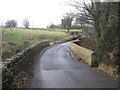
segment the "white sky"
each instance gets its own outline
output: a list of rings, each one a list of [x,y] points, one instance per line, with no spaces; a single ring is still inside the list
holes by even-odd
[[[44,28],[51,23],[56,24],[60,24],[61,22],[62,17],[64,14],[64,13],[73,11],[74,9],[74,7],[66,5],[64,5],[66,1],[67,2],[70,0],[0,0],[0,24],[1,22],[5,23],[8,20],[14,19],[17,20],[18,24],[18,26],[22,26],[23,19],[29,19],[31,27],[30,25],[31,28],[32,26],[32,20],[33,22],[33,27],[37,27]]]

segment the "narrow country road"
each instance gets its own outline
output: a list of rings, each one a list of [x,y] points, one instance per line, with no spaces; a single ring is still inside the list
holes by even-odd
[[[82,62],[78,62],[73,60],[69,54],[68,52],[69,48],[69,42],[66,43],[58,44],[51,46],[48,47],[43,50],[39,55],[36,61],[35,60],[34,69],[34,75],[32,79],[31,86],[31,88],[117,88],[118,86],[118,82],[103,75],[97,72],[92,70],[90,66]]]

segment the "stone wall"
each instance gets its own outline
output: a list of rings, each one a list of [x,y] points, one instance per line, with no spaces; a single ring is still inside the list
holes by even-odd
[[[3,81],[2,86],[2,88],[12,88],[13,80],[16,75],[20,72],[24,70],[24,69],[28,67],[29,64],[28,63],[32,62],[37,54],[41,51],[39,50],[41,50],[45,47],[50,45],[48,44],[51,42],[45,41],[43,42],[41,42],[32,46],[28,48],[23,52],[16,55],[16,56],[6,60],[6,62],[3,67],[2,70],[3,68],[2,73],[2,83]]]
[[[93,52],[93,51],[86,48],[80,46],[76,44],[78,42],[71,42],[70,44],[70,48],[76,55],[87,63],[92,66],[93,62],[92,58]]]

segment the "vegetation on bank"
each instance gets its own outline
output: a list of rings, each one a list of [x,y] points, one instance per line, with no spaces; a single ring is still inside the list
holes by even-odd
[[[103,71],[108,74],[113,76],[117,75],[117,78],[119,74],[120,76],[120,59],[119,61],[120,55],[120,37],[119,39],[120,34],[119,25],[118,25],[120,21],[119,18],[119,8],[120,2],[110,2],[106,3],[105,1],[101,2],[100,1],[98,2],[91,1],[88,5],[84,0],[83,5],[79,2],[75,1],[73,1],[70,5],[74,6],[77,10],[81,10],[77,12],[78,14],[78,21],[83,22],[81,23],[86,25],[83,25],[82,29],[86,34],[89,37],[87,38],[91,38],[94,40],[92,41],[95,45],[95,50],[94,48],[95,55],[94,59],[95,61],[94,63],[95,67],[98,67],[98,69]],[[88,25],[90,26],[85,26]]]
[[[118,9],[119,3],[115,2],[116,3],[112,3],[108,2],[110,3],[97,3],[98,5],[101,4],[102,7],[99,7],[104,9],[104,12],[100,11],[101,13],[100,19],[97,21],[96,22],[96,28],[97,34],[96,43],[96,47],[97,47],[95,51],[96,53],[96,58],[95,56],[96,64],[97,62],[99,68],[101,69],[99,70],[104,70],[105,72],[114,76],[114,75],[119,74],[120,74],[120,67],[118,67],[120,64],[119,58],[120,48],[119,30],[118,25],[119,21],[118,20]],[[100,24],[97,24],[98,23]]]
[[[65,38],[70,36],[69,34],[62,32],[58,32],[43,30],[34,30],[30,29],[14,28],[2,28],[3,43],[2,47],[3,45],[2,53],[3,55],[2,56],[3,60],[7,58],[11,58],[9,57],[13,56],[18,53],[23,51],[26,48],[30,46],[39,42],[48,40],[49,41],[56,41],[63,40]]]

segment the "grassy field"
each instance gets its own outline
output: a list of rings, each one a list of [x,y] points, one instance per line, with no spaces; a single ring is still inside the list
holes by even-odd
[[[67,37],[69,36],[69,35],[63,32],[56,32],[52,31],[38,30],[25,29],[17,28],[4,28],[2,29],[3,35],[2,33],[3,39],[3,45],[2,43],[3,49],[2,48],[3,57],[2,57],[3,59],[10,58],[12,56],[13,56],[19,52],[23,51],[26,48],[36,43],[47,40],[52,41],[58,40],[62,40]]]
[[[71,29],[68,31],[72,32],[72,31],[77,32],[81,32],[83,30],[79,29]],[[67,31],[69,30],[67,29],[51,29],[49,30],[60,31]]]

